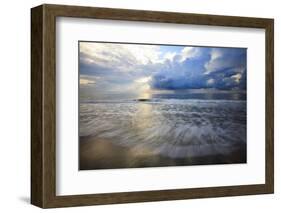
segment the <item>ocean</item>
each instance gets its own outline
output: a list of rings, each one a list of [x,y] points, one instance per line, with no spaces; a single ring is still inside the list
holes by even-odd
[[[159,95],[147,100],[141,101],[136,99],[126,100],[88,100],[80,103],[80,120],[79,125],[80,147],[80,169],[102,169],[171,166],[203,165],[214,164],[246,163],[246,99],[245,95],[226,94],[210,95],[195,94],[189,95],[176,96],[170,95]]]

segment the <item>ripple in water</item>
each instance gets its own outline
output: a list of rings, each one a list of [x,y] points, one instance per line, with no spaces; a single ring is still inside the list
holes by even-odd
[[[120,168],[191,165],[218,164],[225,163],[246,163],[246,101],[214,100],[159,100],[140,102],[133,101],[80,103],[80,169],[97,169]]]

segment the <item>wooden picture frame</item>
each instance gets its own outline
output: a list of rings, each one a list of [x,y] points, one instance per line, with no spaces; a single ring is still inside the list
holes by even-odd
[[[47,208],[92,205],[125,203],[200,198],[245,195],[262,194],[273,193],[274,189],[274,23],[273,19],[240,17],[163,12],[117,9],[86,7],[74,6],[52,5],[45,4],[31,9],[31,126],[31,203],[39,207]],[[228,186],[201,188],[182,189],[113,193],[93,194],[61,196],[56,196],[56,66],[56,17],[88,18],[118,20],[185,24],[258,28],[265,29],[266,39],[266,134],[265,140],[266,144],[265,152],[266,152],[265,184],[251,185]]]

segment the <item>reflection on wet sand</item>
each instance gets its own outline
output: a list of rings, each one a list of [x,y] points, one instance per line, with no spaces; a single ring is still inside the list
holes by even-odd
[[[88,137],[80,137],[81,142],[80,145],[80,164],[79,169],[82,170],[101,169],[124,168],[131,168],[154,167],[172,166],[195,165],[221,164],[234,163],[240,163],[246,160],[246,150],[242,148],[235,151],[225,156],[220,154],[203,156],[199,157],[193,156],[195,157],[174,158],[163,156],[160,154],[155,153],[142,147],[136,147],[130,148],[114,144],[108,140],[96,138]]]

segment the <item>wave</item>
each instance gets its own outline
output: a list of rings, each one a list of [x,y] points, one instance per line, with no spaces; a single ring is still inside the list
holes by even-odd
[[[136,100],[123,100],[106,102],[102,101],[96,101],[85,103],[80,103],[80,136],[89,136],[109,140],[113,143],[123,147],[144,149],[148,149],[156,154],[173,158],[183,158],[187,156],[192,157],[204,156],[212,154],[220,154],[224,155],[245,146],[246,142],[246,101],[240,100],[222,100],[170,99],[149,99],[148,101],[140,102]]]

